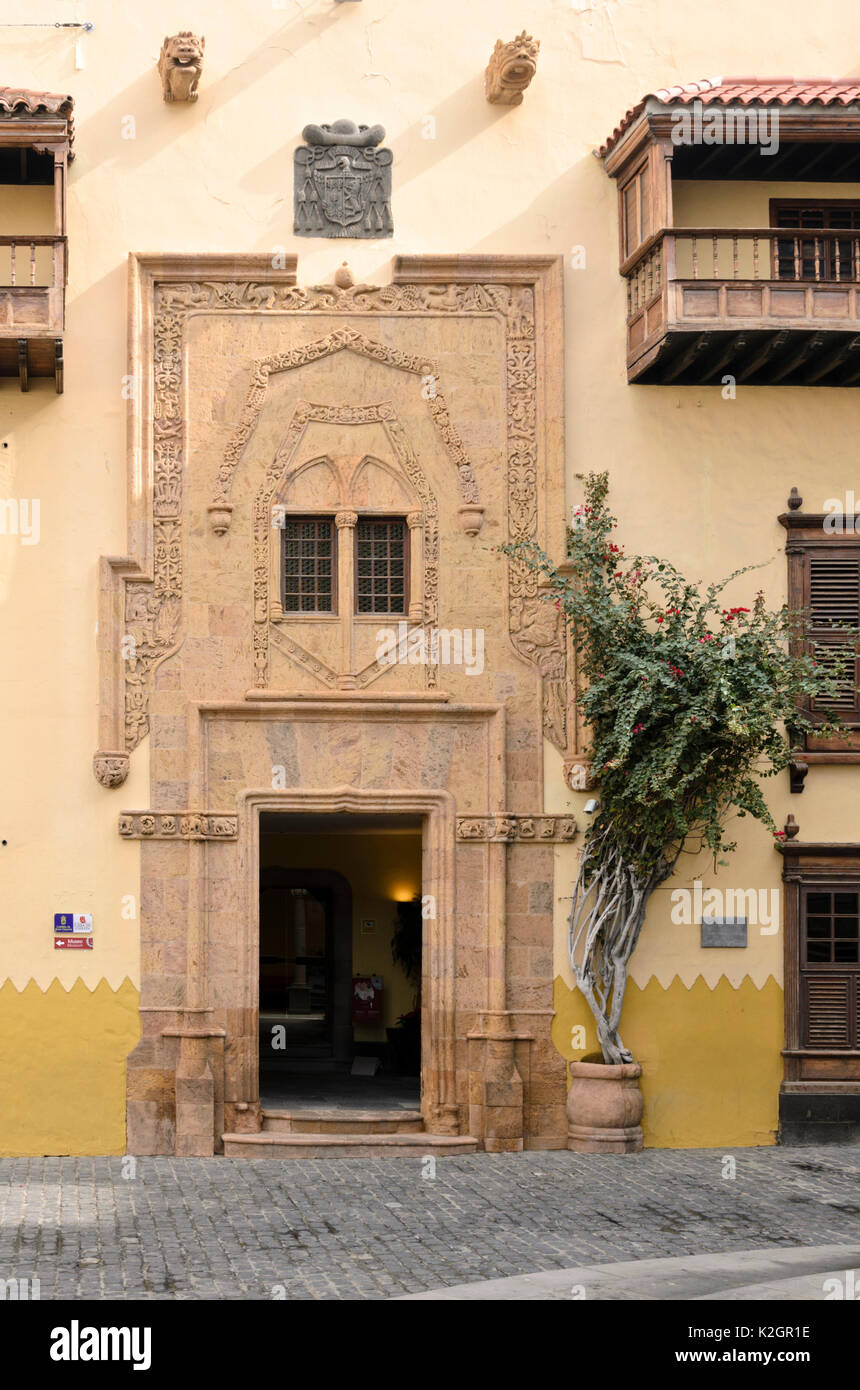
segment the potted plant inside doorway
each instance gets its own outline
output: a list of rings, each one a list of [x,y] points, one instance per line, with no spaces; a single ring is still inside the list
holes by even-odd
[[[801,707],[815,697],[833,701],[843,671],[837,660],[825,670],[795,641],[809,630],[805,614],[768,610],[760,591],[751,606],[723,606],[723,590],[752,565],[706,587],[685,578],[669,561],[655,556],[628,555],[612,538],[616,523],[607,506],[608,473],[584,477],[585,500],[568,531],[568,560],[562,569],[532,542],[502,546],[519,572],[520,593],[537,580],[570,629],[583,685],[578,699],[590,737],[591,780],[598,797],[584,840],[570,909],[569,950],[573,974],[595,1020],[600,1053],[570,1063],[569,1148],[586,1152],[632,1152],[642,1148],[640,1067],[618,1034],[630,963],[653,891],[671,876],[681,853],[706,849],[717,866],[736,847],[726,834],[728,816],[752,817],[781,839],[762,792],[761,781],[787,768],[798,731],[813,726]],[[815,725],[817,734],[838,732],[838,721]]]

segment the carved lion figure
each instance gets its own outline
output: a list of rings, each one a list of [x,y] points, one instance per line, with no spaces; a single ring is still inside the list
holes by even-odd
[[[158,63],[158,69],[162,80],[164,100],[168,102],[181,101],[196,101],[198,96],[197,89],[202,72],[205,39],[197,37],[189,31],[181,31],[172,37],[165,37]]]

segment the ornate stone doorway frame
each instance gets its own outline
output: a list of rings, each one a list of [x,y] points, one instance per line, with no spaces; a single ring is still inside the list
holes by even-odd
[[[239,799],[239,869],[242,888],[241,936],[237,942],[244,1014],[250,1023],[246,1045],[237,1049],[235,1062],[226,1057],[225,1094],[259,1104],[259,888],[261,817],[264,812],[307,815],[347,814],[421,816],[422,825],[422,894],[435,900],[435,916],[425,919],[424,956],[422,987],[422,1112],[428,1132],[454,1135],[459,1132],[455,1069],[455,1012],[454,871],[456,812],[454,798],[448,791],[431,789],[379,790],[343,786],[331,789],[248,790]]]

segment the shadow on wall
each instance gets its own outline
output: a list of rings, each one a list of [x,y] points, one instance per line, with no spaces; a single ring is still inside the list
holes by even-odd
[[[643,989],[630,980],[626,992],[621,1031],[624,1042],[642,1067],[641,1089],[644,1097],[643,1128],[646,1148],[700,1148],[775,1144],[778,1124],[778,1096],[783,1070],[781,1049],[784,1045],[783,991],[771,976],[760,991],[748,977],[735,990],[723,976],[712,990],[700,976],[689,989],[677,975],[665,989],[654,976]],[[553,1043],[568,1061],[597,1049],[594,1020],[582,995],[557,976],[554,989],[556,1014],[552,1029]],[[585,1027],[586,1047],[571,1048],[572,1031],[578,1024]]]
[[[125,169],[143,164],[183,135],[189,127],[182,119],[182,103],[178,110],[169,109],[163,101],[157,65],[163,34],[158,28],[154,48],[141,54],[141,60],[147,62],[145,71],[80,126],[76,138],[76,146],[86,171],[116,156],[124,119],[132,115],[136,122],[136,135],[122,152]],[[238,97],[243,90],[267,76],[308,44],[320,38],[327,28],[338,21],[339,5],[318,6],[313,12],[284,25],[223,74],[213,71],[211,50],[206,56],[198,101],[195,105],[195,125],[202,118],[204,122],[216,111]],[[203,22],[195,31],[205,36],[206,26]]]

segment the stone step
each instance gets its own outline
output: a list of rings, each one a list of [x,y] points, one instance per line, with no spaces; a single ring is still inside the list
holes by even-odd
[[[274,1158],[278,1159],[372,1157],[409,1157],[419,1160],[425,1156],[444,1157],[477,1153],[478,1141],[475,1137],[420,1133],[403,1133],[321,1134],[264,1132],[256,1134],[224,1134],[224,1156],[236,1158]]]
[[[355,1110],[344,1108],[296,1108],[292,1109],[263,1109],[263,1133],[286,1134],[390,1134],[405,1133],[418,1134],[424,1132],[424,1122],[420,1110],[394,1109]]]

